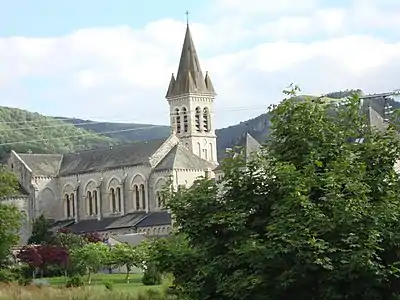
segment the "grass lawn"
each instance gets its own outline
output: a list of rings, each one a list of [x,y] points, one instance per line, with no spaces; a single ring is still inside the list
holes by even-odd
[[[91,286],[96,288],[105,290],[104,282],[113,282],[113,290],[134,293],[150,289],[159,289],[161,286],[144,286],[141,281],[143,274],[130,274],[130,282],[126,284],[125,278],[126,274],[93,274],[92,277],[92,281]],[[65,286],[66,281],[65,277],[56,277],[52,278],[45,278],[53,287],[61,286]],[[87,276],[82,277],[85,283],[87,280]]]

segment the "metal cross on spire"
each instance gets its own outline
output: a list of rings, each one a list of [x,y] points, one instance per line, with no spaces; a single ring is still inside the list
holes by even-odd
[[[189,23],[189,12],[187,9],[185,13],[186,15],[187,26]]]

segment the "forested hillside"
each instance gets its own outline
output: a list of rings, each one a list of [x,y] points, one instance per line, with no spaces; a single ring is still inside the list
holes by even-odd
[[[13,149],[19,152],[46,153],[62,153],[84,149],[89,149],[103,147],[121,143],[127,143],[133,141],[151,140],[166,137],[170,134],[170,126],[158,126],[146,124],[96,122],[89,120],[55,117],[49,117],[19,109],[4,107],[0,107],[0,159],[4,158],[6,153]],[[235,146],[240,146],[246,134],[249,133],[262,143],[269,136],[270,118],[267,112],[257,117],[232,126],[216,130],[219,159],[223,158],[226,148],[231,148]],[[364,109],[370,105],[383,116],[384,106],[384,97],[377,97],[364,101]],[[362,90],[347,90],[324,95],[324,99],[328,102],[343,98],[355,91],[362,95]],[[400,108],[400,102],[392,101],[391,103],[395,109]],[[304,95],[297,98],[301,100],[317,97]]]
[[[102,133],[106,136],[126,142],[133,141],[142,141],[147,140],[160,139],[169,135],[170,133],[170,126],[159,126],[147,124],[122,123],[102,122],[97,122],[89,120],[78,119],[74,118],[68,118],[56,117],[56,119],[61,119],[78,127],[98,133]]]
[[[71,151],[109,146],[118,143],[118,140],[96,134],[51,117],[47,117],[40,114],[14,108],[4,107],[0,107],[0,159],[4,159],[6,153],[13,149],[18,152],[24,153],[28,152],[37,153],[63,153]]]

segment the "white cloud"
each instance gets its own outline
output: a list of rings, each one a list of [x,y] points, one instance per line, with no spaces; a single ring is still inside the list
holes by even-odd
[[[361,28],[386,28],[390,30],[399,22],[397,16],[400,10],[393,9],[394,2],[387,0],[380,6],[378,1],[355,2],[349,7],[322,7],[315,0],[299,1],[278,1],[271,6],[271,2],[248,0],[242,7],[243,1],[229,0],[216,0],[218,10],[226,9],[214,24],[192,24],[192,31],[203,69],[209,71],[219,95],[216,100],[216,123],[220,127],[262,114],[270,103],[279,101],[282,89],[292,82],[299,84],[307,93],[321,93],[349,88],[361,88],[369,92],[384,91],[400,87],[400,43],[391,42],[371,33],[357,32]],[[82,29],[65,36],[50,38],[28,38],[22,37],[0,38],[0,104],[38,110],[47,114],[148,123],[168,123],[168,106],[164,98],[171,72],[176,72],[184,34],[184,23],[166,19],[150,23],[140,29],[135,30],[126,26]],[[255,19],[254,23],[243,22],[261,13],[265,14],[266,19]],[[373,11],[382,18],[369,21]],[[40,87],[26,84],[31,80],[40,83]]]

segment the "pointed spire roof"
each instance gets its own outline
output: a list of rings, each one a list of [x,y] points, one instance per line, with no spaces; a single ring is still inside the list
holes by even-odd
[[[202,72],[197,54],[191,34],[189,25],[187,24],[186,32],[182,49],[178,70],[176,77],[172,76],[166,97],[169,98],[190,93],[207,94],[215,95],[215,91],[208,74],[204,77]]]

